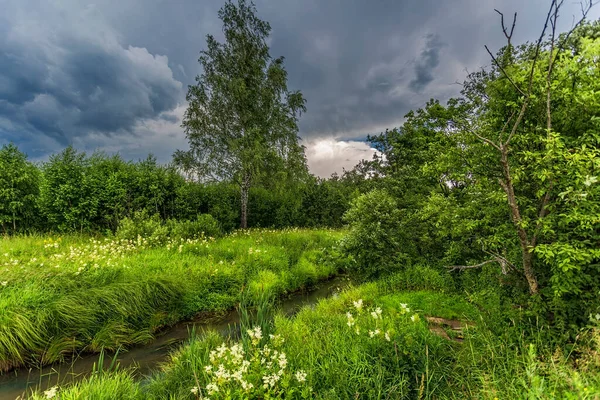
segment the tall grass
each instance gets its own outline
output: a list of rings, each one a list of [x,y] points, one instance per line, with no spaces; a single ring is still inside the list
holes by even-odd
[[[331,276],[337,272],[330,266],[319,263],[318,253],[335,243],[341,233],[334,231],[296,230],[278,231],[257,230],[238,232],[221,239],[170,240],[159,246],[139,237],[136,241],[71,236],[59,237],[35,236],[0,239],[0,371],[21,365],[37,366],[61,360],[76,350],[96,352],[103,348],[109,350],[150,341],[156,331],[179,320],[190,318],[199,313],[219,313],[235,307],[244,286],[249,296],[258,298],[266,290],[273,296],[278,296]]]

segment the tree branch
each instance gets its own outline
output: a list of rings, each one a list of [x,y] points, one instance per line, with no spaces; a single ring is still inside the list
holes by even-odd
[[[498,261],[495,259],[491,259],[478,264],[472,265],[463,265],[449,266],[445,267],[447,268],[451,271],[459,270],[460,271],[467,269],[471,269],[483,267],[483,266]]]
[[[487,45],[484,46],[484,47],[492,59],[495,65],[500,69],[503,74],[509,81],[512,85],[521,95],[526,96],[526,93],[520,88],[518,86],[512,79],[508,74],[489,49]]]

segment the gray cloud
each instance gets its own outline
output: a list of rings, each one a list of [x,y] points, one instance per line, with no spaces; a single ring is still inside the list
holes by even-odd
[[[421,53],[420,58],[417,62],[414,69],[415,77],[410,81],[409,86],[414,92],[421,92],[430,83],[435,79],[434,74],[436,68],[440,62],[440,51],[446,44],[440,40],[439,34],[429,34],[424,48]]]
[[[62,145],[72,142],[73,138],[83,136],[93,132],[113,136],[131,131],[138,120],[155,118],[163,112],[174,109],[182,97],[182,83],[175,79],[165,56],[150,54],[146,48],[122,44],[118,34],[91,10],[60,8],[43,9],[37,12],[31,12],[31,20],[11,21],[6,14],[0,39],[0,116],[10,119],[14,125],[12,131],[6,132],[22,142],[23,132],[48,136]],[[23,10],[15,7],[13,11],[19,18]],[[76,14],[83,11],[87,18],[83,19]]]
[[[95,0],[93,4],[80,0],[4,0],[0,21],[0,144],[11,139],[31,154],[41,157],[70,142],[87,149],[102,148],[135,158],[152,151],[163,160],[168,160],[175,149],[186,145],[179,123],[183,113],[185,88],[200,71],[197,59],[208,32],[222,39],[221,24],[216,15],[224,0],[182,0],[175,2],[160,0]],[[533,38],[542,26],[547,0],[455,0],[451,1],[367,0],[256,0],[259,16],[271,23],[273,30],[270,42],[272,56],[285,56],[290,89],[300,89],[308,100],[308,111],[300,121],[300,134],[309,144],[319,140],[349,140],[399,125],[409,110],[423,105],[431,96],[443,100],[458,93],[460,86],[453,84],[464,79],[466,72],[490,64],[482,45],[498,48],[504,43],[494,8],[510,13],[519,11],[515,43]],[[572,14],[578,14],[578,5],[565,2],[560,29],[569,28]],[[591,17],[598,17],[600,12],[597,7]]]

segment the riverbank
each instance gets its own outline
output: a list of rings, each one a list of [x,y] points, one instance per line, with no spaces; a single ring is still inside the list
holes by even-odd
[[[190,240],[171,241],[156,246],[141,237],[134,241],[100,238],[33,236],[0,239],[0,269],[2,276],[0,292],[0,370],[6,371],[24,365],[35,368],[68,358],[75,352],[99,352],[102,348],[110,351],[151,341],[155,332],[179,321],[192,318],[199,313],[222,313],[233,308],[238,301],[243,287],[250,297],[266,292],[277,296],[312,285],[335,274],[335,266],[320,261],[324,250],[333,246],[342,233],[329,230],[292,230],[282,231],[257,230],[236,233],[220,239],[204,237]]]

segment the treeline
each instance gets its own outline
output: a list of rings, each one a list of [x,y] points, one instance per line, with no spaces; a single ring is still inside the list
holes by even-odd
[[[240,226],[240,186],[226,181],[205,184],[187,179],[173,165],[162,165],[151,155],[137,162],[127,161],[118,155],[109,155],[98,152],[88,155],[71,147],[49,157],[47,162],[36,164],[28,160],[26,155],[11,143],[0,148],[0,226],[4,234],[40,231],[75,232],[98,232],[115,231],[122,219],[142,212],[146,215],[158,215],[163,220],[195,220],[200,214],[209,214],[217,220],[225,232]],[[359,193],[366,180],[352,171],[340,176],[334,175],[327,180],[308,175],[299,182],[280,184],[272,181],[269,187],[257,185],[249,191],[248,227],[339,227],[342,223],[342,216],[349,206],[351,199]]]

